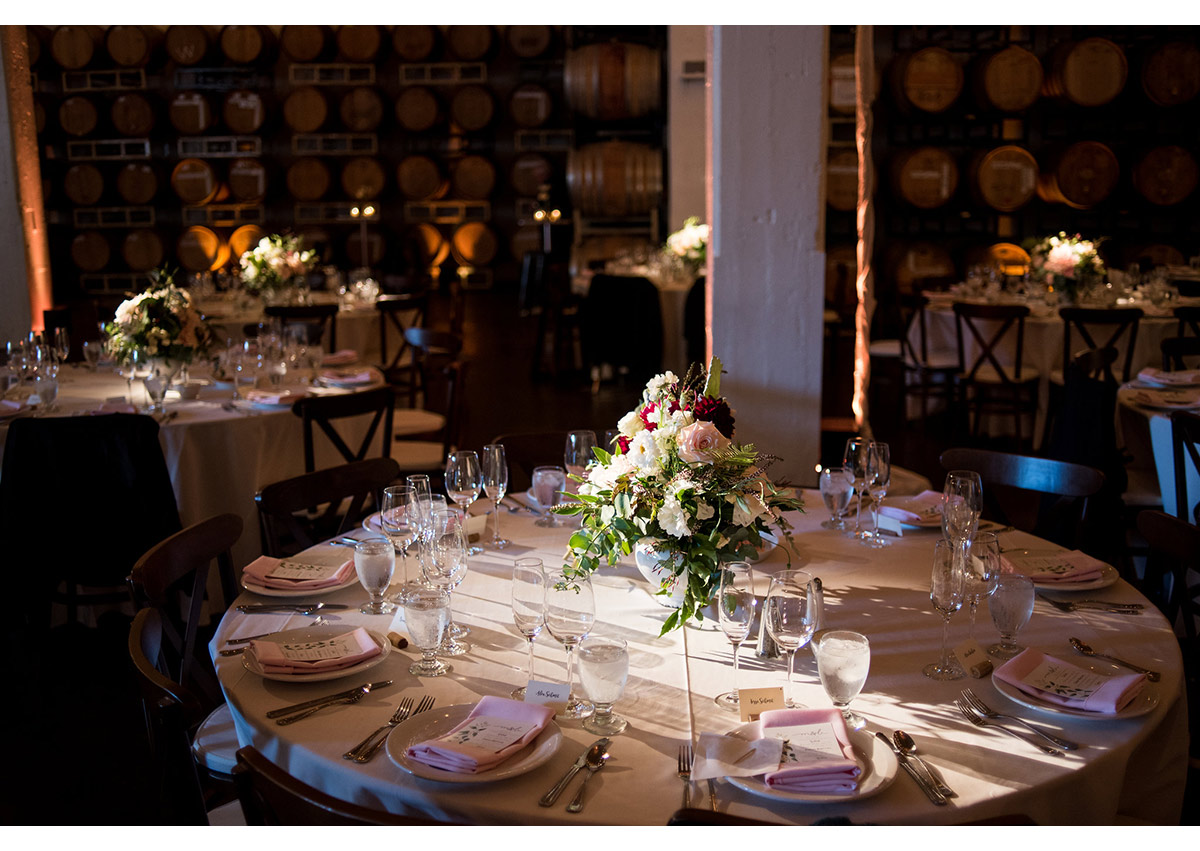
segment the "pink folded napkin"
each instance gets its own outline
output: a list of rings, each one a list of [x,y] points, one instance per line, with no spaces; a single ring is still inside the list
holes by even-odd
[[[1194,386],[1200,383],[1200,370],[1166,371],[1152,367],[1147,367],[1138,372],[1137,378],[1143,382],[1162,385],[1175,385]]]
[[[307,395],[307,390],[303,388],[291,388],[281,391],[270,391],[255,389],[247,391],[245,395],[246,400],[257,404],[278,405],[290,403]]]
[[[315,579],[288,578],[269,575],[285,560],[266,556],[261,556],[243,569],[243,577],[247,583],[267,588],[305,590],[317,590],[341,585],[355,573],[354,560],[347,560],[331,574],[323,578]]]
[[[327,381],[335,383],[356,384],[365,384],[374,381],[374,375],[370,369],[352,373],[329,370],[322,372],[321,378]]]
[[[1145,674],[1122,674],[1106,677],[1042,653],[1033,648],[1029,648],[995,670],[994,677],[1039,700],[1075,709],[1103,714],[1115,714],[1127,706],[1142,690],[1147,680]]]
[[[764,781],[768,786],[782,791],[832,794],[856,791],[862,769],[855,759],[843,717],[837,708],[822,709],[785,709],[764,711],[759,719],[763,736],[771,736],[771,731],[786,727],[807,727],[812,733],[832,731],[835,747],[841,751],[842,757],[803,748],[799,739],[789,737],[779,769],[765,774]]]
[[[291,643],[262,640],[250,641],[250,648],[264,673],[310,675],[354,666],[381,653],[381,648],[364,628],[359,627],[344,634],[319,641],[308,641]]]
[[[1101,578],[1106,563],[1077,550],[1046,556],[1013,556],[1001,555],[1001,571],[1005,573],[1022,573],[1038,584],[1069,583],[1085,582]]]
[[[118,413],[137,414],[137,408],[127,402],[105,402],[93,411],[94,414],[105,414]]]
[[[914,525],[940,523],[941,509],[943,495],[941,491],[926,490],[919,494],[880,506],[879,513],[899,520],[903,523]]]
[[[410,746],[406,753],[409,758],[427,765],[456,773],[477,774],[494,768],[529,744],[542,732],[553,717],[553,710],[545,706],[494,696],[484,696],[463,722],[442,736]]]
[[[360,358],[356,350],[345,349],[325,355],[322,359],[322,366],[329,366],[344,365],[354,363]]]
[[[23,403],[14,400],[0,399],[0,413],[8,413],[20,410],[23,406]]]

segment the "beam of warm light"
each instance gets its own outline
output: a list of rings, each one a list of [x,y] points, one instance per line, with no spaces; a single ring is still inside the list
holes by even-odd
[[[874,240],[874,214],[872,198],[874,175],[870,149],[871,121],[871,104],[875,96],[874,79],[873,28],[869,26],[857,26],[856,32],[855,58],[856,96],[856,146],[858,157],[858,180],[856,218],[857,240],[856,247],[857,265],[856,288],[858,300],[855,316],[854,384],[852,406],[857,432],[869,437],[871,433],[867,397],[870,375],[869,336],[871,319],[875,306],[873,291],[874,278],[871,258]]]

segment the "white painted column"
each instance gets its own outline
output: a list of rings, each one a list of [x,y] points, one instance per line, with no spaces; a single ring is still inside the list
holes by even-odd
[[[726,367],[721,389],[735,407],[737,440],[783,458],[771,468],[772,479],[786,478],[796,484],[815,485],[820,443],[824,284],[824,205],[826,27],[820,26],[714,26],[709,54],[711,139],[708,218],[713,230],[709,253],[712,349]]]
[[[0,257],[4,257],[4,270],[0,277],[0,342],[23,337],[30,331],[30,305],[27,281],[23,226],[17,189],[16,174],[8,106],[0,103]],[[7,90],[4,77],[6,61],[0,61],[0,98]]]
[[[683,79],[684,62],[706,62],[707,46],[707,26],[670,26],[668,30],[667,69],[668,108],[667,143],[669,155],[667,182],[669,188],[667,220],[663,224],[662,238],[679,229],[686,218],[696,216],[706,222],[706,86],[704,76],[697,79]]]

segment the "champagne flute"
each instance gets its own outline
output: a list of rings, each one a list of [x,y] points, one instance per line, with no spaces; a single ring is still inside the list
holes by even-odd
[[[1031,618],[1034,602],[1034,586],[1030,578],[1021,574],[1005,574],[998,577],[988,603],[993,622],[1001,636],[1000,642],[988,648],[988,653],[997,658],[1008,659],[1018,655],[1024,648],[1015,643],[1015,636]]]
[[[537,637],[545,626],[546,618],[546,578],[542,560],[537,558],[521,558],[514,562],[511,603],[514,622],[528,643],[528,665],[526,683],[534,678],[534,644]],[[511,697],[523,701],[527,687],[522,686],[511,691]]]
[[[418,548],[418,569],[423,577],[428,524],[430,519],[431,509],[431,486],[429,476],[424,474],[411,474],[406,477],[406,483],[412,490],[410,505],[410,515],[416,527]]]
[[[813,646],[818,666],[818,674],[823,687],[836,708],[840,709],[848,728],[854,730],[862,729],[866,723],[865,719],[848,709],[850,702],[859,694],[865,683],[869,671],[870,657],[870,644],[866,637],[857,632],[840,630],[831,630],[823,633]]]
[[[878,548],[890,546],[879,531],[878,512],[890,484],[891,467],[889,445],[885,443],[872,441],[869,445],[868,472],[867,488],[872,500],[873,533],[865,541],[869,547]]]
[[[861,507],[866,495],[866,489],[869,481],[868,474],[869,451],[870,441],[859,436],[847,440],[843,457],[843,465],[855,491],[858,495],[855,526],[852,532],[846,533],[851,537],[864,541],[870,534],[861,528]]]
[[[969,628],[968,637],[973,638],[977,609],[981,598],[990,594],[1000,573],[1000,549],[997,534],[990,532],[979,532],[970,545],[965,565],[965,589],[966,601],[969,606]]]
[[[582,477],[588,464],[593,458],[593,450],[598,443],[594,430],[577,430],[569,432],[567,437],[564,452],[564,463],[568,476],[565,488],[572,493],[577,492],[579,483],[571,479],[571,476]]]
[[[605,736],[619,734],[627,728],[626,719],[613,713],[611,708],[622,696],[628,679],[629,657],[626,640],[617,637],[592,635],[580,642],[579,655],[581,683],[585,692],[595,705],[594,714],[583,722],[582,727],[592,733]]]
[[[381,537],[362,540],[356,544],[354,554],[354,564],[360,582],[369,595],[369,601],[359,606],[359,611],[366,614],[388,614],[394,612],[396,608],[394,604],[384,599],[384,594],[390,584],[395,565],[395,555],[394,548],[390,540]]]
[[[499,529],[500,513],[500,503],[507,490],[509,472],[503,444],[489,444],[484,446],[482,462],[483,468],[483,485],[485,492],[494,502],[494,529],[491,546],[500,551],[512,542],[501,537]]]
[[[422,659],[409,666],[409,673],[419,677],[432,677],[441,676],[451,671],[452,667],[436,657],[436,652],[442,642],[449,617],[450,601],[448,593],[444,589],[415,584],[403,586],[401,597],[406,627],[413,642],[422,653]]]
[[[960,609],[964,600],[965,585],[962,561],[957,555],[962,551],[960,547],[946,540],[937,540],[935,545],[931,581],[930,597],[936,611],[941,615],[943,620],[942,649],[939,661],[925,666],[923,672],[926,677],[940,681],[957,680],[964,676],[962,669],[950,656],[948,648],[948,627],[951,616]]]
[[[585,576],[569,576],[561,572],[556,572],[547,578],[546,595],[546,626],[552,636],[565,647],[567,656],[567,682],[568,698],[563,710],[555,717],[565,719],[584,719],[594,712],[594,704],[576,697],[573,692],[574,649],[590,632],[595,619],[594,593],[589,578]]]
[[[756,604],[753,587],[753,574],[750,564],[743,562],[732,562],[721,567],[717,598],[719,625],[733,647],[733,689],[716,697],[715,702],[722,708],[736,712],[740,709],[738,685],[739,653],[740,645],[748,637]]]
[[[845,524],[844,515],[848,507],[852,492],[852,484],[843,467],[827,467],[822,469],[819,478],[819,488],[824,502],[831,515],[830,519],[821,523],[821,527],[826,529],[845,530]]]
[[[403,573],[401,581],[402,585],[409,582],[407,563],[407,552],[416,532],[410,509],[412,502],[412,487],[405,485],[385,487],[380,512],[380,526],[391,541],[396,552],[400,553]]]
[[[445,485],[447,494],[463,511],[465,518],[471,504],[477,499],[482,489],[482,473],[478,454],[473,451],[459,451],[448,454],[445,472]],[[470,546],[467,551],[471,555],[480,555],[483,551],[482,547]]]
[[[955,558],[960,562],[959,569],[965,571],[966,552],[977,531],[982,508],[982,486],[979,474],[971,471],[958,470],[947,472],[944,484],[943,495],[942,527],[944,536],[955,548]]]
[[[801,570],[786,570],[778,573],[771,580],[765,604],[765,614],[768,633],[788,655],[788,668],[786,705],[791,708],[805,708],[791,697],[795,652],[809,642],[815,630],[815,613],[810,605],[809,589],[813,576]]]
[[[69,337],[67,329],[62,327],[57,327],[53,329],[52,346],[53,351],[58,363],[66,363],[70,350]]]
[[[443,589],[450,595],[455,587],[464,579],[468,568],[465,522],[459,509],[435,509],[431,518],[432,532],[428,549],[428,557],[423,568],[425,580],[430,584]],[[460,656],[469,651],[470,645],[455,638],[463,633],[454,631],[452,609],[448,612],[444,638],[436,654],[440,656]]]

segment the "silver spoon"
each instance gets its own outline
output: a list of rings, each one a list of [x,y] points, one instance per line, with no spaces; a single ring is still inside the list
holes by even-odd
[[[586,766],[588,773],[584,778],[574,799],[566,806],[566,812],[577,813],[582,810],[584,790],[589,779],[605,765],[610,756],[607,748],[598,743],[589,748],[586,758]]]
[[[917,753],[917,747],[915,742],[905,731],[897,730],[893,735],[893,739],[896,745],[904,755],[916,760],[922,766],[933,781],[939,792],[946,797],[956,797],[956,793],[945,783],[940,773],[922,759]]]
[[[1160,673],[1137,665],[1116,657],[1096,652],[1087,644],[1076,638],[1072,637],[1068,640],[1076,651],[1083,655],[1107,659],[1130,669],[1136,672],[1144,674],[1150,682],[1158,682],[1161,677]]]

